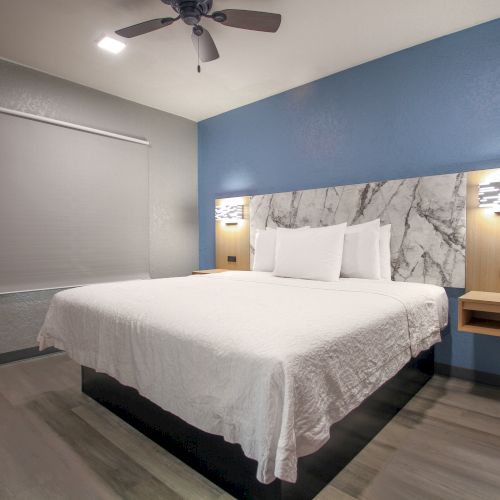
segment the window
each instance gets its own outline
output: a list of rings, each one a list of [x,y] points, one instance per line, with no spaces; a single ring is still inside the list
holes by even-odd
[[[0,115],[0,293],[62,287],[100,282],[149,277],[149,211],[148,148],[142,145],[7,115]]]

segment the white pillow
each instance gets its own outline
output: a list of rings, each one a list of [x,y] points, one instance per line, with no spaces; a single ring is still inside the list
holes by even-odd
[[[380,279],[385,280],[392,280],[391,257],[390,239],[391,237],[391,224],[380,227]]]
[[[270,272],[274,270],[275,261],[276,229],[272,228],[268,228],[265,230],[257,230],[255,241],[255,247],[253,264],[252,269],[254,271],[261,271]]]
[[[274,274],[276,276],[326,281],[335,281],[339,280],[346,223],[339,225],[307,229],[300,231],[278,228],[276,244],[276,254]]]
[[[380,238],[380,220],[376,219],[367,223],[346,227],[341,272],[342,277],[352,278],[381,279]]]
[[[259,229],[256,233],[254,256],[252,270],[254,271],[273,272],[275,265],[276,233],[276,228],[267,228],[264,230]],[[296,230],[310,229],[308,225],[304,227],[298,228]]]

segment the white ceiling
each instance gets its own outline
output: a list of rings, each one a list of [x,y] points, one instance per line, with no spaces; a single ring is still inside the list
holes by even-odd
[[[255,101],[404,48],[496,18],[500,16],[500,0],[214,0],[214,9],[241,8],[282,13],[283,24],[277,34],[253,32],[226,27],[208,20],[203,23],[210,31],[222,55],[219,60],[203,65],[201,76],[196,73],[197,60],[191,41],[189,27],[180,22],[158,31],[127,41],[127,49],[117,56],[97,49],[96,41],[115,30],[144,20],[171,15],[174,11],[157,0],[0,0],[0,57],[20,63],[69,80],[197,121]]]

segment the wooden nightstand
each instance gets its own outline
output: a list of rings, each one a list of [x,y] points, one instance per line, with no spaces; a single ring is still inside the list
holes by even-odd
[[[203,275],[219,273],[228,271],[225,269],[210,269],[206,270],[197,270],[192,272],[192,275]]]
[[[459,298],[458,325],[458,330],[465,332],[476,333],[496,336],[500,336],[500,293],[488,292],[471,291]]]

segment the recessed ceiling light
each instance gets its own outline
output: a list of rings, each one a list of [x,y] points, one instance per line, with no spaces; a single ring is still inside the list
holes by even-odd
[[[106,36],[98,42],[98,47],[99,47],[112,53],[117,54],[121,52],[126,46],[126,44],[120,41],[110,37]]]

